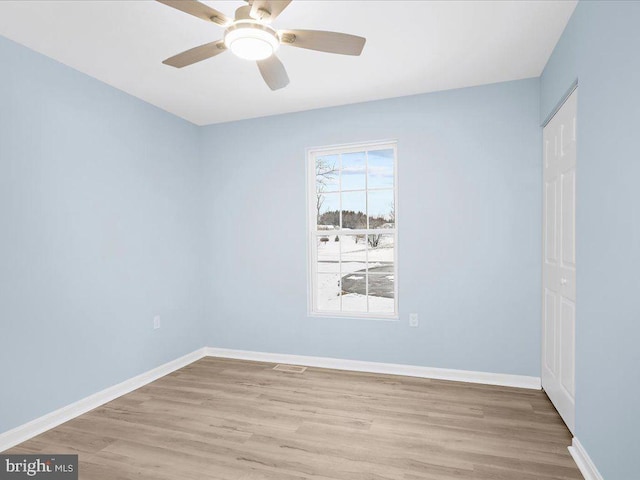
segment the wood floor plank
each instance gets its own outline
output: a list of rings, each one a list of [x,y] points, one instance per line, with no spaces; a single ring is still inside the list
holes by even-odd
[[[567,449],[572,437],[545,394],[539,391],[446,381],[311,368],[300,374],[273,370],[273,364],[207,357],[13,448],[8,453],[78,453],[80,464],[80,478],[95,480],[155,479],[274,480],[577,480],[582,478]]]

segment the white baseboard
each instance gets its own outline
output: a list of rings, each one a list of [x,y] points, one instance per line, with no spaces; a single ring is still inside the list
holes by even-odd
[[[447,369],[418,366],[341,359],[284,354],[257,352],[209,347],[206,350],[206,355],[210,356],[267,362],[272,363],[283,363],[333,369],[397,375],[494,385],[541,390],[541,378],[537,377]]]
[[[576,437],[573,437],[572,444],[568,449],[570,453],[577,465],[585,480],[603,480],[603,478],[588,454],[582,445]]]
[[[0,434],[0,452],[8,449],[46,431],[130,392],[200,359],[206,355],[206,348],[202,348],[132,378],[82,399],[13,429]]]

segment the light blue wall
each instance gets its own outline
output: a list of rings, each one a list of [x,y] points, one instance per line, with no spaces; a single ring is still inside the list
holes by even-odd
[[[205,164],[207,219],[212,248],[207,259],[213,276],[209,286],[209,345],[220,347],[539,376],[541,252],[541,131],[539,125],[539,79],[519,81],[210,126],[202,129],[202,153]],[[401,320],[397,322],[307,317],[307,291],[305,153],[307,147],[377,140],[397,138],[399,155],[399,296]],[[408,327],[408,313],[419,312],[421,324],[418,329]]]
[[[576,434],[606,480],[628,480],[640,478],[640,412],[640,141],[640,2],[610,2],[580,2],[542,76],[541,117],[545,118],[571,82],[577,78],[579,82],[578,111],[577,230],[576,418]]]
[[[0,365],[2,373],[0,400],[0,433],[187,353],[203,346],[203,269],[200,262],[204,237],[197,127],[45,57],[0,37],[0,286]],[[153,315],[161,314],[162,329],[152,331]]]

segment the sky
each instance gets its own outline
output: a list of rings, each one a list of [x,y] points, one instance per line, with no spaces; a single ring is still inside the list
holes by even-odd
[[[342,202],[343,210],[349,210],[365,212],[367,205],[365,188],[369,188],[368,196],[369,208],[369,216],[389,216],[394,200],[393,186],[394,178],[394,153],[392,149],[359,152],[320,157],[329,166],[335,165],[339,172],[333,179],[325,183],[325,198],[322,211],[340,210],[340,184],[342,188]],[[360,190],[346,192],[345,190]]]

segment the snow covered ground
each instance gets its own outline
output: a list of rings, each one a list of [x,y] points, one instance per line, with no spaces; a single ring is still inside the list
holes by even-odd
[[[325,236],[329,241],[321,242],[318,236],[317,248],[318,270],[318,290],[317,307],[319,311],[354,312],[372,312],[388,314],[394,312],[394,299],[379,296],[356,293],[348,293],[341,295],[341,278],[347,276],[356,285],[362,282],[358,291],[366,292],[367,275],[384,275],[389,282],[389,290],[393,290],[394,277],[392,273],[366,273],[367,263],[370,268],[393,265],[394,257],[394,236],[390,234],[382,234],[377,247],[370,247],[363,236],[351,235],[341,235],[338,242],[335,241],[336,235],[328,231]]]

